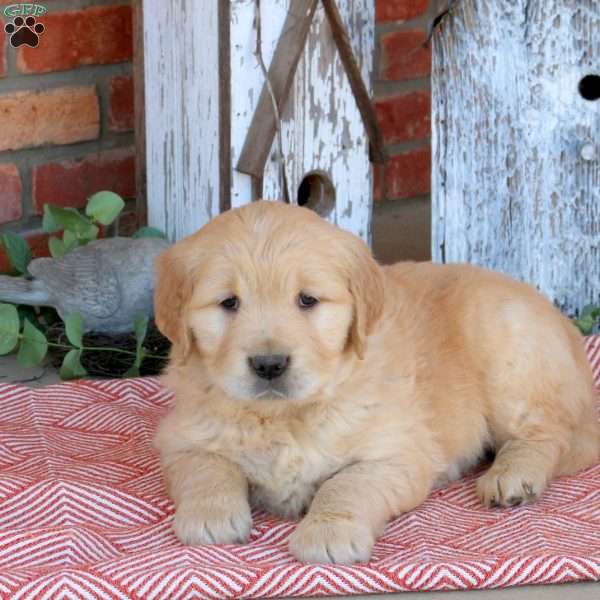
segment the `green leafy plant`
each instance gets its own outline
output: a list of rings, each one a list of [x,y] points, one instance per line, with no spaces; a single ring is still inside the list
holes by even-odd
[[[74,208],[62,208],[49,204],[44,204],[43,220],[42,225],[44,232],[51,233],[63,232],[62,239],[54,236],[49,239],[49,249],[52,256],[56,258],[61,257],[74,248],[87,243],[97,238],[100,231],[100,225],[109,226],[118,216],[126,204],[117,194],[107,191],[103,191],[95,194],[88,199],[84,215]]]
[[[144,343],[148,328],[148,318],[144,315],[137,315],[135,321],[136,351],[134,352],[122,349],[106,347],[102,348],[85,346],[83,338],[84,326],[80,313],[72,313],[65,318],[65,326],[66,334],[69,344],[57,343],[48,341],[45,334],[27,319],[24,319],[22,325],[16,308],[13,304],[1,303],[0,308],[0,355],[6,355],[18,349],[17,359],[25,366],[35,366],[40,364],[46,356],[49,348],[54,347],[68,350],[63,360],[60,373],[62,379],[71,379],[84,376],[88,373],[81,363],[81,358],[84,352],[91,351],[115,352],[131,356],[133,363],[131,368],[125,373],[125,377],[132,377],[139,376],[139,369],[145,357],[162,360],[166,357],[153,355],[145,348]]]
[[[88,375],[81,361],[84,352],[110,352],[132,356],[132,364],[125,374],[126,377],[139,376],[142,363],[145,358],[163,360],[167,357],[151,354],[144,345],[148,330],[148,317],[139,314],[134,321],[134,330],[136,338],[136,350],[132,351],[121,348],[90,346],[84,345],[84,325],[81,315],[77,313],[70,314],[64,319],[65,333],[68,344],[47,340],[48,327],[60,318],[55,310],[45,307],[16,306],[11,304],[0,304],[0,356],[17,351],[17,360],[24,366],[36,366],[43,362],[50,348],[67,350],[60,369],[61,379],[71,379]],[[100,191],[89,198],[83,214],[75,208],[63,208],[48,204],[44,205],[42,227],[46,233],[62,233],[62,237],[51,236],[48,243],[51,255],[55,258],[60,258],[75,248],[98,238],[100,228],[111,225],[126,206],[121,197],[111,191]],[[15,273],[20,276],[29,276],[28,267],[33,255],[25,239],[14,232],[7,232],[0,235],[0,243],[4,248]],[[133,238],[152,237],[166,237],[161,231],[150,227],[142,227],[134,234]]]
[[[116,220],[125,206],[123,199],[118,195],[109,191],[100,191],[89,198],[83,214],[75,208],[63,208],[49,204],[44,204],[42,226],[44,232],[51,234],[62,232],[62,237],[50,236],[48,243],[50,254],[55,258],[59,258],[78,246],[84,245],[98,237],[101,226],[109,226]],[[7,232],[0,235],[0,243],[4,248],[11,264],[15,272],[20,275],[28,275],[27,267],[32,258],[31,250],[23,237],[13,232]],[[150,227],[142,227],[133,234],[132,238],[153,237],[165,238],[164,233],[157,229]]]
[[[574,323],[584,335],[589,335],[593,333],[596,326],[600,324],[600,306],[588,305],[582,311],[578,318],[574,319]]]

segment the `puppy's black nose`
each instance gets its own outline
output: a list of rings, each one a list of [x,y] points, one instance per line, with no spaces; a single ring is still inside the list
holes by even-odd
[[[290,361],[290,356],[278,354],[276,355],[257,355],[248,358],[249,365],[259,378],[270,380],[280,377],[284,373],[288,366]]]

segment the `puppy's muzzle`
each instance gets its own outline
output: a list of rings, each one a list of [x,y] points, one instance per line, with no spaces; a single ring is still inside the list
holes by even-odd
[[[269,380],[269,381],[280,377],[288,368],[290,361],[290,356],[278,354],[276,355],[257,355],[248,358],[248,362],[251,369],[259,378]]]

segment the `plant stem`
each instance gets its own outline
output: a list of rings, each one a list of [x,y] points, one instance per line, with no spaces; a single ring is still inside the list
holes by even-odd
[[[69,345],[46,341],[47,345],[51,347],[67,349],[78,349],[84,351],[104,351],[125,354],[135,357],[138,356],[136,352],[121,349],[106,347],[92,347],[82,346],[79,348]],[[150,354],[144,354],[144,358],[149,358],[163,360],[167,359],[169,357]],[[20,333],[18,336],[20,340],[26,340],[33,343],[43,343],[41,342],[27,337]]]

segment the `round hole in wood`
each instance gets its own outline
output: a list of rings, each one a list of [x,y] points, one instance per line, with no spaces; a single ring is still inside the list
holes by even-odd
[[[590,74],[582,78],[579,83],[579,92],[581,96],[585,99],[589,101],[594,101],[600,99],[600,75]]]
[[[317,212],[320,216],[325,217],[329,215],[335,206],[335,189],[327,174],[320,171],[313,171],[306,174],[299,185],[297,193],[297,202],[299,206],[303,206]]]

